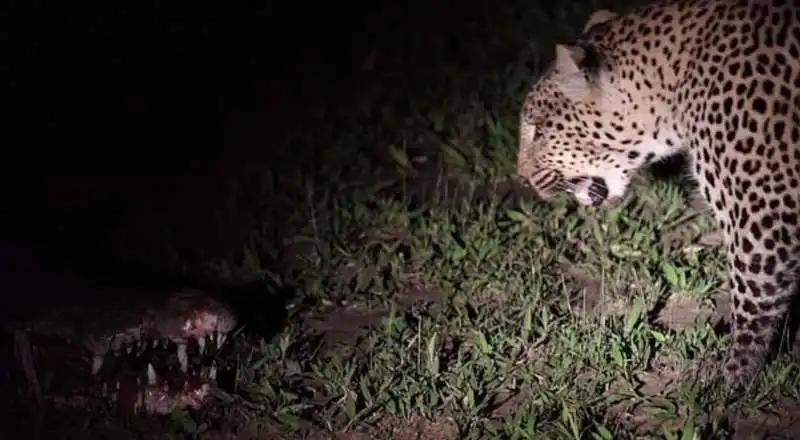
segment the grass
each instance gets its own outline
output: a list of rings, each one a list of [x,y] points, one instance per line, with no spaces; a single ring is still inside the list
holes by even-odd
[[[354,193],[338,190],[308,194],[320,205],[309,205],[307,235],[297,237],[297,243],[310,243],[302,260],[308,265],[294,277],[301,290],[319,305],[300,315],[273,341],[259,341],[238,362],[240,389],[223,400],[246,421],[286,434],[295,430],[370,436],[393,429],[397,438],[412,438],[406,425],[413,422],[423,438],[596,439],[625,438],[727,438],[730,429],[723,389],[695,386],[681,378],[699,357],[725,346],[713,328],[712,304],[726,273],[722,251],[702,248],[693,243],[713,227],[707,216],[688,224],[681,220],[693,211],[679,182],[645,179],[634,196],[611,209],[579,209],[567,200],[549,204],[499,194],[493,183],[508,177],[492,158],[470,162],[456,152],[442,154],[461,158],[446,169],[472,176],[453,198],[443,181],[428,183],[438,189],[428,201],[386,191]],[[752,408],[768,407],[782,397],[797,398],[797,364],[784,358],[774,365],[740,404]],[[392,154],[398,167],[410,175],[414,162],[397,149]],[[334,206],[327,223],[315,222],[314,206]],[[490,135],[506,141],[512,135],[505,131]]]
[[[562,4],[561,9],[541,9],[520,2],[492,11],[483,26],[502,30],[487,38],[480,32],[465,37],[458,51],[467,61],[452,60],[450,47],[437,48],[420,37],[386,56],[381,46],[365,52],[365,79],[350,111],[325,126],[330,107],[313,118],[319,130],[301,129],[284,140],[317,148],[313,166],[293,168],[241,161],[225,178],[185,185],[203,197],[195,209],[156,200],[131,209],[136,228],[107,241],[127,250],[130,260],[153,262],[177,271],[203,271],[228,280],[261,280],[267,292],[294,291],[285,326],[275,335],[260,334],[253,320],[239,337],[230,359],[236,375],[221,388],[214,411],[176,413],[168,420],[174,435],[208,437],[221,430],[259,438],[590,439],[723,439],[766,419],[762,408],[785,408],[800,397],[798,363],[782,356],[760,378],[752,390],[732,404],[719,386],[683,380],[698,361],[724,347],[726,335],[713,330],[719,316],[713,309],[725,277],[724,252],[696,245],[700,236],[714,228],[708,216],[693,218],[689,191],[681,178],[661,178],[645,173],[630,198],[607,209],[579,208],[567,199],[545,204],[516,191],[509,183],[515,160],[517,111],[522,96],[549,55],[552,42],[575,34],[590,12],[604,5]],[[404,80],[400,68],[422,53],[431,60]],[[225,252],[199,238],[206,233],[225,243]],[[81,230],[100,230],[85,216],[79,217]],[[743,416],[732,407],[750,409]],[[498,58],[481,58],[487,50]]]

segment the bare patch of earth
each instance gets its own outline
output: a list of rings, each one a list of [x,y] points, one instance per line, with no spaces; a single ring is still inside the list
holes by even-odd
[[[393,311],[421,313],[437,304],[442,295],[436,287],[428,285],[422,277],[416,263],[413,259],[408,262],[400,273],[396,275],[396,281],[402,289],[393,295],[390,300],[376,300],[377,304],[371,304],[357,300],[352,302],[310,311],[302,319],[301,326],[304,330],[304,337],[320,336],[324,350],[333,349],[341,356],[349,356],[361,337],[372,327],[378,324]],[[364,276],[371,278],[376,275],[374,267],[359,267],[358,262],[348,262],[338,268],[336,274],[338,280],[345,283],[358,282],[358,278]],[[408,239],[408,232],[401,229],[364,231],[357,238],[358,242],[375,241],[398,243]]]
[[[760,410],[749,416],[732,418],[732,422],[734,433],[732,440],[787,440],[800,438],[800,402],[792,401],[784,401],[777,404],[772,408]]]
[[[496,200],[510,199],[515,200],[541,200],[531,188],[523,187],[512,178],[478,186],[475,185],[474,180],[458,170],[448,166],[443,159],[432,156],[419,155],[412,158],[412,169],[407,171],[413,177],[409,179],[399,179],[396,184],[387,186],[382,192],[384,196],[396,199],[400,199],[411,204],[426,204],[431,203],[442,206],[453,206],[463,202],[478,203]]]
[[[203,440],[260,440],[264,439],[277,440],[372,440],[376,439],[395,440],[455,440],[461,438],[458,428],[454,422],[445,418],[434,420],[430,420],[420,417],[383,416],[370,423],[365,423],[353,428],[334,431],[320,429],[288,434],[272,430],[254,423],[249,423],[234,432],[217,431],[205,433],[199,437]]]
[[[575,293],[568,298],[564,306],[570,314],[582,319],[586,319],[592,316],[625,316],[630,310],[631,303],[630,298],[611,293],[615,288],[610,289],[590,273],[576,265],[561,264],[560,269],[567,277]]]
[[[712,213],[704,200],[696,194],[690,200],[690,204],[686,215],[674,225],[670,230],[663,234],[662,241],[672,246],[698,246],[703,249],[710,250],[715,250],[723,246],[723,231],[717,227],[712,217]],[[708,229],[708,223],[714,225],[713,229]]]
[[[635,374],[633,384],[640,397],[623,400],[611,406],[606,415],[611,421],[639,435],[644,435],[659,432],[665,427],[675,428],[682,426],[686,419],[686,413],[680,407],[677,414],[673,414],[668,417],[661,418],[654,416],[654,410],[659,408],[664,398],[677,391],[680,383],[681,373],[680,367],[676,361],[666,356],[659,356],[653,361],[648,369]],[[612,384],[609,388],[609,394],[623,393],[629,386],[621,382]]]
[[[322,345],[321,349],[327,354],[347,357],[351,355],[362,337],[373,327],[380,324],[381,320],[392,313],[392,305],[382,305],[371,307],[355,303],[338,307],[332,307],[325,311],[310,313],[303,321],[300,328],[304,328],[305,338],[318,336]],[[395,311],[405,311],[423,309],[428,307],[437,302],[442,295],[439,291],[421,286],[412,286],[405,291],[396,295],[392,302]]]
[[[665,397],[674,396],[685,376],[678,363],[666,356],[661,356],[654,361],[650,368],[635,375],[636,390],[640,396],[634,399],[624,400],[610,407],[606,414],[607,419],[638,435],[651,435],[664,432],[665,429],[675,432],[685,426],[690,415],[685,407],[675,407],[673,412],[664,412],[664,408],[670,407]],[[732,440],[786,440],[800,438],[800,402],[792,401],[783,401],[774,405],[743,414],[740,409],[724,408],[714,414],[714,418],[728,426]],[[608,392],[625,391],[623,386],[612,384]],[[710,415],[700,415],[696,422],[707,423]]]
[[[684,330],[688,328],[703,324],[711,319],[714,312],[709,306],[705,305],[698,299],[689,295],[672,294],[666,300],[656,315],[655,319],[655,323],[671,330]]]

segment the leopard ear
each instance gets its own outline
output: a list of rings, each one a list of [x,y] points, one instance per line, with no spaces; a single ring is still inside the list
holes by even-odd
[[[557,84],[562,93],[571,98],[580,98],[585,96],[590,89],[590,85],[585,72],[580,68],[580,64],[586,56],[585,50],[577,46],[556,45],[556,53],[555,64],[558,74]]]
[[[584,27],[582,32],[585,33],[591,28],[596,25],[606,22],[618,16],[619,15],[615,13],[607,10],[599,10],[592,13]]]
[[[585,50],[578,46],[574,46],[558,44],[555,48],[555,65],[559,72],[564,75],[569,75],[580,72],[581,70],[579,66],[586,56]]]

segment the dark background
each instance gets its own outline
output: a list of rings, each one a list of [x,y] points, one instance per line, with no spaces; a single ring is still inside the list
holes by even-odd
[[[105,263],[111,254],[133,265],[150,265],[169,271],[210,258],[224,258],[236,253],[254,227],[273,230],[264,236],[278,244],[287,220],[279,214],[292,209],[292,188],[276,186],[268,196],[248,201],[249,188],[267,173],[275,182],[299,172],[318,175],[321,164],[343,168],[333,179],[342,180],[366,171],[345,167],[358,154],[371,166],[387,159],[385,142],[353,144],[347,150],[334,144],[344,133],[396,116],[398,121],[421,105],[436,105],[451,91],[439,85],[460,80],[465,94],[475,89],[481,76],[518,57],[527,46],[524,36],[497,32],[512,18],[518,22],[524,3],[458,2],[445,0],[434,2],[289,3],[249,2],[83,2],[76,4],[48,1],[10,3],[3,13],[3,44],[7,51],[2,73],[8,79],[3,101],[8,106],[2,164],[2,211],[7,230],[50,245],[61,240],[68,252]],[[176,243],[179,263],[158,257],[156,246],[168,237]],[[238,204],[247,209],[216,209],[231,202],[230,181],[236,180]],[[564,15],[564,6],[543,6],[539,14]]]
[[[175,171],[220,158],[226,148],[226,135],[241,112],[261,111],[268,116],[257,123],[270,128],[270,143],[279,146],[287,129],[295,128],[332,106],[345,112],[353,93],[367,81],[387,79],[383,86],[395,95],[409,91],[414,78],[418,86],[432,79],[438,64],[462,63],[466,67],[480,62],[467,46],[487,31],[485,5],[441,1],[437,3],[317,5],[278,6],[265,3],[234,9],[223,4],[209,5],[179,1],[142,3],[128,5],[85,2],[79,7],[45,2],[17,3],[8,14],[10,26],[5,39],[9,46],[10,101],[14,107],[10,126],[17,136],[15,158],[45,174],[70,175],[124,169],[130,174]],[[359,78],[363,60],[372,52],[378,53],[377,63],[367,78]],[[287,159],[279,150],[269,152]]]

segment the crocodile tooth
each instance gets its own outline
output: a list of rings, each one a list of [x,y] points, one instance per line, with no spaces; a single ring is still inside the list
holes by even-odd
[[[200,354],[204,354],[205,352],[206,342],[206,338],[203,336],[201,336],[197,338],[198,345],[200,353]]]
[[[221,348],[224,343],[226,339],[226,334],[219,332],[218,331],[216,341],[217,349]]]
[[[205,365],[201,367],[199,373],[198,372],[198,377],[205,378],[210,374],[210,367],[206,365]]]
[[[111,340],[111,347],[115,354],[120,351],[121,351],[125,343],[124,339],[118,335],[115,335]]]
[[[212,380],[216,380],[217,372],[217,367],[215,362],[213,362],[211,366],[210,370],[208,374],[208,378]]]
[[[153,366],[152,367],[152,363],[148,363],[147,370],[148,385],[152,386],[157,384],[157,376]]]
[[[153,348],[158,348],[159,346],[159,342],[161,342],[157,339],[154,339],[152,343]]]
[[[103,365],[104,361],[104,356],[100,355],[96,355],[93,357],[92,368],[92,374],[95,375],[99,372]]]
[[[181,371],[185,373],[188,371],[188,362],[187,345],[184,343],[178,343],[177,346],[177,352],[178,358],[180,365]]]
[[[126,352],[129,356],[131,353],[133,348],[132,344],[126,344],[125,347]]]

